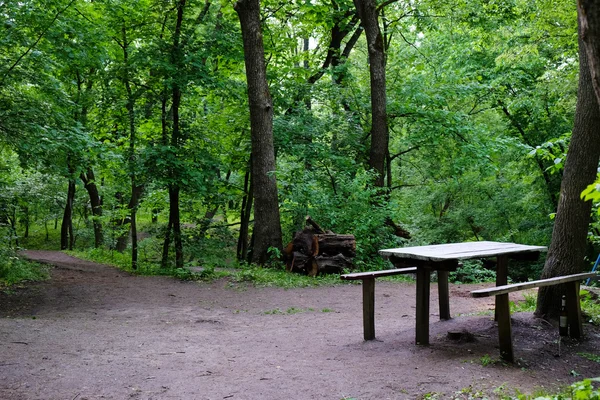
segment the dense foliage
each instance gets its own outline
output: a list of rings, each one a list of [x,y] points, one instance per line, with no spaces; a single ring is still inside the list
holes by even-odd
[[[572,125],[577,91],[577,36],[575,3],[558,0],[384,2],[379,11],[386,56],[388,122],[390,135],[387,173],[384,189],[373,186],[374,173],[369,167],[371,110],[367,48],[352,2],[265,0],[261,6],[267,69],[274,110],[273,128],[282,230],[286,241],[301,227],[307,214],[325,228],[357,236],[357,265],[380,263],[375,250],[407,243],[421,244],[475,240],[506,240],[529,244],[549,244],[562,167]],[[140,262],[159,263],[170,242],[164,239],[173,188],[178,187],[185,263],[228,266],[236,256],[236,243],[250,239],[238,236],[249,204],[250,134],[242,42],[238,20],[230,3],[206,1],[29,0],[22,2],[0,1],[0,218],[4,248],[17,248],[34,232],[52,242],[65,219],[65,204],[72,204],[72,246],[83,250],[101,239],[100,247],[126,251],[132,210],[138,211]],[[98,189],[101,207],[91,205],[90,181]],[[398,227],[410,233],[410,240],[396,235]],[[76,188],[73,199],[67,196],[69,182]]]

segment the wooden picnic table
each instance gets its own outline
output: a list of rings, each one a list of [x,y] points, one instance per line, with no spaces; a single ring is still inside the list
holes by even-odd
[[[417,267],[416,274],[416,344],[429,345],[429,329],[430,289],[431,273],[437,270],[440,317],[443,320],[450,319],[448,276],[449,272],[457,270],[460,260],[496,257],[496,286],[507,285],[508,258],[536,261],[540,253],[548,250],[543,246],[534,246],[500,242],[480,241],[435,245],[410,247],[380,250],[379,254],[390,259],[396,268],[408,267],[410,266]],[[499,308],[497,303],[495,308]]]

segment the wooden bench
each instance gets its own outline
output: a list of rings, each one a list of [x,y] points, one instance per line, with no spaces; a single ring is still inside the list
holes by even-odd
[[[363,318],[364,340],[371,340],[375,339],[374,311],[375,309],[375,279],[381,277],[389,276],[412,273],[416,273],[417,269],[416,267],[410,267],[408,268],[404,268],[376,271],[356,273],[347,274],[339,276],[343,280],[362,280],[363,306]]]
[[[499,343],[501,358],[509,362],[513,362],[514,358],[512,342],[512,333],[509,300],[509,293],[528,289],[561,284],[565,284],[566,290],[566,304],[568,317],[568,323],[570,327],[569,336],[573,338],[580,338],[582,334],[582,322],[579,291],[580,281],[590,278],[594,278],[598,276],[596,272],[590,272],[556,277],[528,282],[504,285],[490,288],[471,291],[471,295],[476,298],[485,297],[496,296],[496,316],[498,325]]]

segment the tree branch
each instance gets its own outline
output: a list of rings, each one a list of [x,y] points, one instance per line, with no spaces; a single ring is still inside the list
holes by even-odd
[[[12,71],[29,52],[34,49],[51,27],[54,24],[61,14],[65,12],[76,0],[71,0],[67,5],[67,6],[62,9],[55,15],[51,21],[46,27],[40,34],[33,44],[29,46],[25,52],[13,63],[9,69],[5,72],[0,80],[0,86]]]

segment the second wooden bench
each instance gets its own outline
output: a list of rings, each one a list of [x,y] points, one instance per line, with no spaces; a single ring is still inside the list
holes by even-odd
[[[568,323],[570,327],[569,337],[578,338],[582,336],[582,321],[579,292],[580,282],[585,279],[598,277],[597,273],[591,272],[556,277],[522,283],[512,284],[477,290],[471,292],[472,296],[477,298],[484,297],[496,296],[496,314],[498,326],[499,346],[502,359],[509,362],[513,362],[514,358],[512,340],[512,332],[509,299],[509,293],[528,289],[561,284],[565,284],[566,290],[566,302]]]

